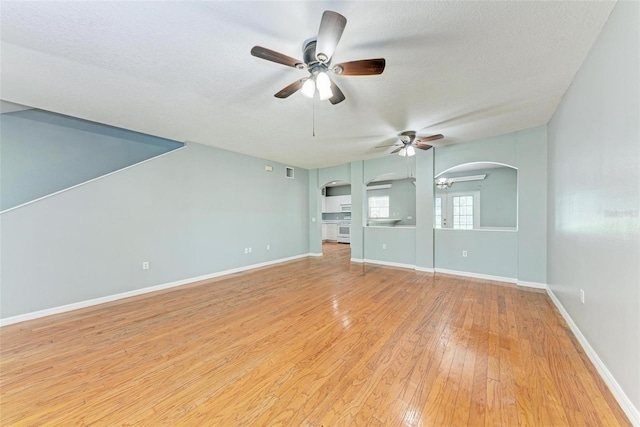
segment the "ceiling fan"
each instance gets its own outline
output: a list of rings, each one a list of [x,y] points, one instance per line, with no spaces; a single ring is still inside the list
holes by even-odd
[[[312,98],[317,90],[320,100],[328,100],[335,105],[346,99],[343,93],[329,76],[329,72],[339,75],[372,75],[381,74],[385,67],[385,58],[358,60],[331,65],[331,59],[344,30],[347,20],[339,13],[328,10],[323,13],[318,33],[317,38],[306,41],[303,47],[303,62],[278,52],[259,46],[254,46],[251,50],[251,54],[256,57],[288,66],[307,70],[310,76],[298,80],[287,86],[278,92],[274,96],[278,98],[286,98],[298,91],[308,98]]]
[[[379,146],[377,148],[396,146],[398,147],[389,154],[397,153],[401,156],[411,156],[415,155],[415,148],[427,150],[433,147],[426,142],[436,141],[445,137],[441,134],[439,134],[418,138],[416,138],[416,131],[405,131],[399,134],[399,141],[394,144]]]

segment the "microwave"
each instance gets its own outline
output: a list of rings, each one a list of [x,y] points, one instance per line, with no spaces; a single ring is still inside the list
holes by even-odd
[[[351,204],[341,204],[340,207],[340,211],[343,212],[351,212]]]

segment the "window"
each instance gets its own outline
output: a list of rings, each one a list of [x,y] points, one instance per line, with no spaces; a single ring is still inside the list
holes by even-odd
[[[369,218],[389,218],[389,196],[379,196],[375,197],[368,197]]]
[[[436,197],[435,200],[434,227],[436,228],[442,228],[442,198],[440,197]]]
[[[453,196],[453,229],[473,229],[473,196]]]

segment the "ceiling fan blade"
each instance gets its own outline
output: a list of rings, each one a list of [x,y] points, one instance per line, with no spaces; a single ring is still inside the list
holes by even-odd
[[[421,138],[415,140],[416,143],[423,143],[442,139],[445,137],[441,134],[438,134],[430,136]]]
[[[259,46],[254,46],[251,50],[251,54],[256,57],[277,63],[297,68],[303,68],[305,64],[301,61],[296,59],[272,50]]]
[[[424,150],[428,150],[432,148],[432,146],[427,144],[424,144],[416,143],[414,146],[419,149]]]
[[[306,79],[307,78],[305,78],[296,81],[289,85],[284,88],[275,94],[274,96],[278,98],[286,98],[301,89]]]
[[[316,49],[316,59],[322,63],[328,63],[332,56],[344,30],[347,21],[345,17],[338,13],[328,10],[323,13],[323,14],[317,38]]]
[[[399,147],[395,150],[390,153],[390,154],[394,154],[397,153],[404,148],[404,146],[400,146],[402,147]]]
[[[398,145],[396,144],[389,144],[385,145],[376,146],[373,148],[386,148]]]
[[[370,59],[353,61],[337,64],[333,69],[335,73],[343,75],[375,75],[380,74],[384,71],[386,62],[384,58],[378,58],[374,59]]]
[[[328,100],[332,103],[331,104],[335,105],[345,100],[345,97],[343,93],[338,87],[332,79],[331,81],[331,90],[333,94],[333,96]]]

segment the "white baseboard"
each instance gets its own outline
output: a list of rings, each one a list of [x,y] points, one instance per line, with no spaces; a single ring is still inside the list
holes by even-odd
[[[101,297],[42,310],[38,311],[0,319],[0,327],[25,321],[88,307],[148,293],[175,287],[200,281],[254,269],[290,261],[311,256],[317,256],[314,254],[308,253],[255,264],[209,274],[185,279],[168,283],[143,288],[112,295]]]
[[[415,269],[416,271],[429,273],[433,273],[436,271],[432,268],[420,267],[416,266]]]
[[[356,263],[364,263],[364,260],[363,259],[355,258],[351,258],[350,261]]]
[[[526,287],[545,290],[547,289],[547,285],[542,283],[532,282],[523,281],[517,280],[516,284],[518,285],[516,286]]]
[[[549,287],[547,287],[547,293],[565,320],[602,378],[607,385],[625,413],[629,418],[631,422],[634,426],[640,426],[640,410],[636,408],[624,391],[620,386],[611,373],[579,329],[569,314]]]
[[[322,251],[321,253],[309,253],[308,256],[315,257],[319,257],[323,256],[323,255]]]
[[[364,259],[363,262],[367,263],[380,265],[387,266],[403,268],[415,269],[415,265],[409,264],[400,263],[377,260],[369,259]]]
[[[517,283],[517,279],[513,278],[489,275],[477,273],[462,271],[451,270],[438,268],[434,268],[436,273],[441,273],[459,276],[475,278],[480,279],[511,283]]]

